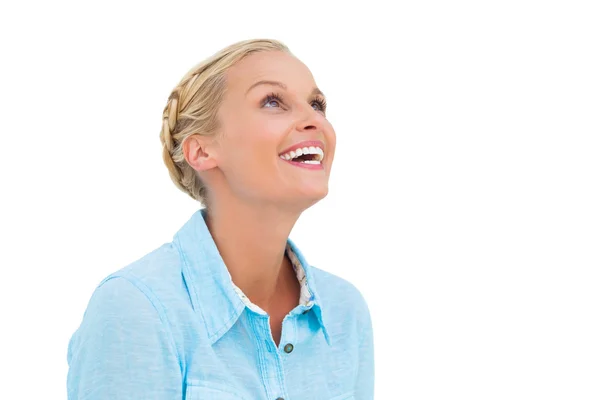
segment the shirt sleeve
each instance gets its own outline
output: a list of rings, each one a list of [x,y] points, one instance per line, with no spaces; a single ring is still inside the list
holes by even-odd
[[[161,319],[158,310],[142,290],[126,277],[114,277],[104,281],[95,291],[90,300],[79,328],[73,335],[69,343],[67,359],[69,364],[67,383],[68,400],[95,400],[148,399],[165,400],[182,399],[182,378],[180,365],[169,328]]]
[[[373,400],[374,396],[374,349],[372,324],[370,315],[365,302],[364,306],[365,310],[365,327],[359,343],[359,360],[357,376],[355,388],[355,400]]]

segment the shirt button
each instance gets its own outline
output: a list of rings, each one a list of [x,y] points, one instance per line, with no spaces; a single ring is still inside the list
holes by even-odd
[[[293,351],[294,347],[291,343],[289,343],[285,345],[284,350],[287,353],[291,353]]]

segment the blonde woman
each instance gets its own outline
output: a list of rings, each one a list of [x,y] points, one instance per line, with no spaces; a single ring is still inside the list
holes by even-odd
[[[170,95],[164,111],[160,138],[163,145],[163,158],[175,185],[202,205],[168,242],[103,280],[94,291],[80,326],[68,344],[68,394],[70,400],[129,399],[250,400],[373,399],[374,374],[372,325],[368,308],[359,291],[351,283],[311,265],[288,236],[302,212],[326,196],[336,143],[335,131],[326,117],[326,101],[308,68],[282,43],[274,40],[245,40],[225,48],[188,72]]]

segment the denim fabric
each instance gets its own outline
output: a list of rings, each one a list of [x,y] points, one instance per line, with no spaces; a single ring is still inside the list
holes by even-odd
[[[92,294],[81,324],[69,342],[67,359],[69,364],[67,387],[69,400],[129,399],[248,400],[310,400],[373,399],[374,383],[373,337],[370,314],[364,298],[354,285],[343,279],[309,264],[295,244],[288,238],[288,257],[297,259],[296,272],[306,285],[298,305],[284,318],[279,347],[272,339],[268,315],[247,301],[235,286],[205,223],[205,209],[199,209],[169,241],[138,260],[106,277]]]

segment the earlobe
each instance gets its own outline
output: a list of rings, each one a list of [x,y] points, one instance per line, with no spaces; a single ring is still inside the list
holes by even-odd
[[[189,137],[183,144],[183,153],[189,165],[197,171],[205,171],[213,168],[217,165],[213,152],[212,148],[209,144],[208,138],[196,134]]]

